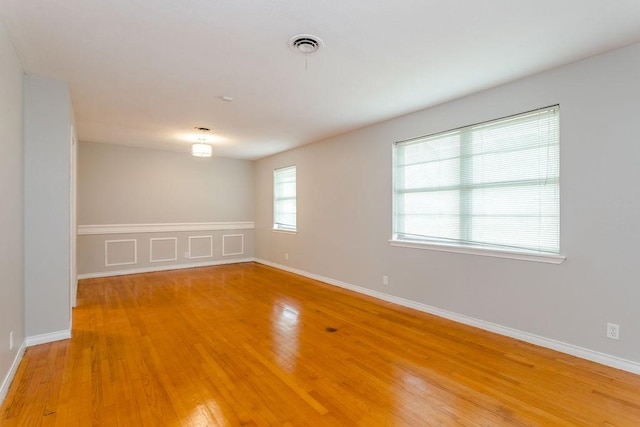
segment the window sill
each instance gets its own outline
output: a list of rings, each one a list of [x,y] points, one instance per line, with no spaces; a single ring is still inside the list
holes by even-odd
[[[271,230],[276,233],[289,234],[296,234],[298,233],[297,230],[293,230],[277,229],[276,230],[275,228]]]
[[[440,244],[418,242],[402,240],[394,240],[392,239],[388,241],[393,246],[418,249],[450,252],[493,257],[512,259],[527,261],[555,264],[561,264],[567,257],[563,255],[549,254],[544,254],[528,252],[508,251],[484,248],[478,248],[465,246]]]

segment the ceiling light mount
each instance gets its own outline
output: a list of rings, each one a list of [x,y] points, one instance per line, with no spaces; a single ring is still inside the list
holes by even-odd
[[[307,34],[300,34],[290,38],[288,44],[290,49],[295,52],[299,54],[305,55],[309,55],[313,54],[317,52],[324,46],[324,42],[318,37],[313,35]]]

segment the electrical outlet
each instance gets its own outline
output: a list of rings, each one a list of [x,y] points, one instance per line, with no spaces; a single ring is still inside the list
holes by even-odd
[[[387,275],[383,275],[382,278],[382,284],[385,285],[389,285],[388,277]]]
[[[189,258],[189,252],[187,251],[184,252],[184,257],[187,258]]]
[[[285,253],[285,260],[288,260],[289,258],[289,254],[287,253]]]
[[[619,340],[620,336],[620,328],[619,324],[607,323],[606,336],[610,339]]]
[[[9,335],[9,350],[13,350],[14,345],[13,332],[12,330]]]

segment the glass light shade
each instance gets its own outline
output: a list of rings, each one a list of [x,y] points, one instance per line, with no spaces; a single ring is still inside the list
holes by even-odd
[[[212,155],[212,146],[208,144],[204,143],[194,143],[191,148],[191,153],[193,156],[202,157],[211,157]]]

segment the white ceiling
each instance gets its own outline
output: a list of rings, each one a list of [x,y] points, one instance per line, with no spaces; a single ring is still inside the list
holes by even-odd
[[[640,1],[636,0],[514,0],[342,0],[338,1],[298,0],[59,0],[0,0],[0,11],[26,72],[69,82],[80,140],[189,152],[193,126],[210,127],[215,138],[214,155],[252,160],[417,110],[640,40]],[[288,38],[301,33],[311,33],[324,40],[325,49],[307,58],[288,49]],[[222,101],[220,96],[233,96],[233,102]]]

